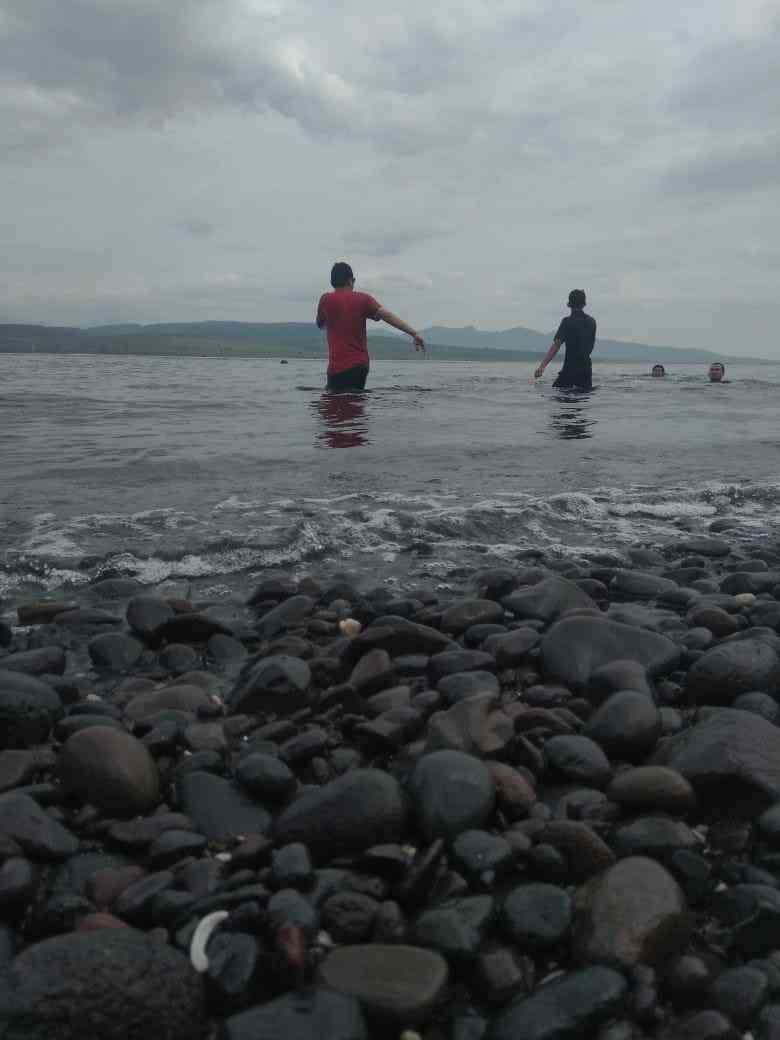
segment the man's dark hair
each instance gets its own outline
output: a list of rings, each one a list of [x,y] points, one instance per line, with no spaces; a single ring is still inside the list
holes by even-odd
[[[570,291],[568,299],[568,306],[574,308],[583,308],[586,304],[586,295],[584,290],[580,289],[575,289]]]
[[[340,288],[346,286],[354,277],[352,269],[348,263],[341,261],[334,264],[332,268],[330,281],[333,288]]]

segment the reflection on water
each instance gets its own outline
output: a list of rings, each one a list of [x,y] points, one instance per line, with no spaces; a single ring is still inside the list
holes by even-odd
[[[319,415],[322,421],[316,435],[316,440],[319,445],[332,448],[345,448],[361,446],[370,443],[368,437],[368,424],[365,412],[366,393],[333,393],[325,391],[312,407]]]
[[[560,405],[551,412],[549,423],[556,436],[561,439],[587,439],[593,436],[592,428],[596,425],[597,420],[590,412],[590,400],[592,391],[571,389],[558,391],[552,399]]]

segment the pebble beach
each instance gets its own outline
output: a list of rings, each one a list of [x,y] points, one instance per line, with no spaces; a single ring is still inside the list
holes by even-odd
[[[780,1020],[780,543],[770,538],[734,545],[725,520],[680,538],[659,549],[640,546],[568,560],[528,549],[510,566],[462,570],[457,589],[410,588],[400,597],[362,577],[266,576],[247,597],[194,600],[123,577],[102,577],[66,596],[6,601],[0,638],[0,1037],[62,1040],[81,1034],[99,1040],[210,1038],[513,1040],[778,1037]]]

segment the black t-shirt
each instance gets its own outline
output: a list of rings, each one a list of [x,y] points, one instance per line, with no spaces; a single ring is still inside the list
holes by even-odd
[[[555,335],[555,339],[566,344],[564,370],[589,368],[590,356],[594,348],[597,327],[595,319],[581,310],[563,318]]]

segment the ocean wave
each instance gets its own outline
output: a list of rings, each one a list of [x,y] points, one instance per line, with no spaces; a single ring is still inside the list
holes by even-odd
[[[0,595],[74,587],[110,574],[130,575],[146,586],[179,579],[199,583],[213,591],[252,581],[267,570],[284,569],[294,573],[332,572],[345,566],[384,582],[415,581],[422,575],[446,582],[447,573],[465,566],[483,566],[486,560],[509,562],[524,550],[534,547],[554,555],[582,556],[611,549],[620,552],[634,543],[661,547],[691,528],[705,533],[714,517],[730,518],[729,539],[749,542],[759,533],[779,530],[780,482],[735,484],[709,481],[698,487],[599,487],[590,492],[562,492],[544,496],[516,490],[468,498],[454,491],[406,495],[394,490],[263,501],[236,493],[197,514],[173,509],[140,510],[126,515],[98,514],[60,519],[52,512],[35,515],[24,529],[17,524],[10,535],[3,531],[0,556]]]

